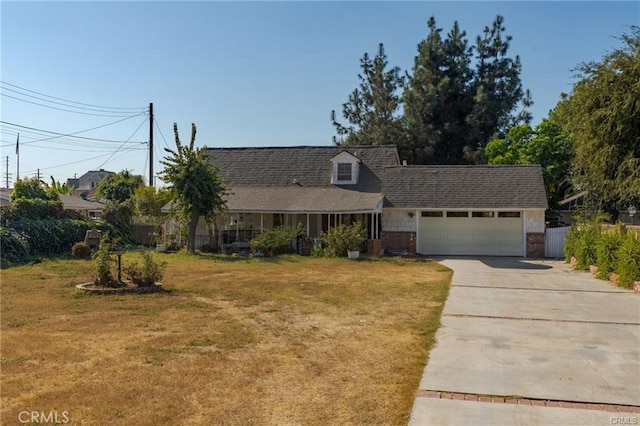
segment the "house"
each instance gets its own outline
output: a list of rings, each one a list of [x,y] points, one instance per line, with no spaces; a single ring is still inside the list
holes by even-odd
[[[102,203],[98,202],[85,200],[81,198],[69,195],[61,194],[59,196],[64,210],[73,210],[79,212],[88,217],[99,219],[102,210],[104,206]],[[12,189],[1,188],[0,191],[0,207],[3,208],[10,206],[11,202],[11,195]]]
[[[94,197],[99,182],[111,175],[116,174],[113,172],[104,170],[103,168],[95,171],[89,171],[78,178],[68,178],[66,185],[68,188],[73,187],[74,191],[73,196],[80,197],[86,199],[90,199]]]
[[[205,152],[218,167],[229,188],[226,217],[216,223],[225,243],[248,241],[260,232],[282,225],[304,227],[309,238],[318,241],[322,233],[342,223],[362,222],[367,230],[367,250],[373,253],[440,255],[483,255],[544,257],[545,213],[547,202],[541,169],[538,165],[516,166],[409,166],[400,164],[396,146],[390,145],[352,147],[318,146],[242,148],[210,148]],[[201,220],[196,245],[212,241],[213,236]]]

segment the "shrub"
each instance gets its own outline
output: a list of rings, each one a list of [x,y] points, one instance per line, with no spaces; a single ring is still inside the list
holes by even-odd
[[[111,254],[112,249],[115,245],[109,238],[108,234],[104,234],[100,241],[98,250],[93,253],[92,258],[95,268],[93,280],[94,284],[105,287],[118,287],[122,285],[115,277],[113,271],[113,267],[115,260]]]
[[[216,252],[216,248],[211,244],[203,244],[200,248],[199,250],[204,253],[212,253]]]
[[[305,228],[299,226],[295,228],[281,226],[264,232],[250,241],[250,246],[253,252],[260,252],[265,255],[270,256],[274,256],[293,252],[293,247],[292,243],[295,238],[306,234]]]
[[[76,242],[72,247],[72,256],[77,259],[90,259],[92,253],[91,249],[88,245],[83,242]]]
[[[624,229],[620,223],[615,228],[601,232],[601,233],[596,243],[596,265],[598,269],[596,276],[601,279],[608,279],[609,274],[615,270],[617,261],[617,252],[624,238]]]
[[[30,251],[30,255],[44,254],[48,255],[57,254],[67,254],[72,248],[73,244],[84,239],[86,230],[90,229],[94,225],[86,221],[71,219],[39,219],[37,220],[24,218],[13,222],[12,227],[15,231],[24,236],[29,243]]]
[[[597,260],[596,251],[596,245],[601,231],[600,220],[593,220],[589,222],[583,222],[573,226],[572,227],[565,241],[564,250],[566,262],[570,261],[571,257],[575,257],[577,261],[576,269],[585,270],[589,269],[589,265],[595,265]]]
[[[360,222],[357,222],[352,225],[346,225],[342,224],[337,227],[332,229],[322,237],[323,242],[326,246],[325,252],[328,257],[346,257],[348,251],[356,251],[360,249],[366,238],[366,233],[363,226]]]
[[[139,266],[137,262],[127,265],[124,269],[125,273],[127,274],[133,283],[139,286],[149,286],[161,281],[166,267],[166,262],[157,262],[155,261],[151,252],[145,250],[141,253],[142,261],[142,266]]]
[[[0,253],[3,263],[4,264],[24,261],[28,259],[30,251],[28,239],[21,234],[10,228],[0,227]]]
[[[616,253],[617,260],[616,267],[616,272],[618,275],[618,284],[624,287],[631,288],[633,282],[640,279],[640,236],[633,232],[627,232],[621,244]]]

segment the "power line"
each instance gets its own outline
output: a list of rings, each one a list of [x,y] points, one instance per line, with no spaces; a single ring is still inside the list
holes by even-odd
[[[49,95],[28,89],[9,83],[4,81],[0,81],[0,83],[9,86],[25,91],[58,100],[63,101],[68,103],[72,103],[89,107],[92,107],[104,109],[125,110],[146,110],[146,107],[118,107],[104,106],[73,101]]]
[[[24,93],[5,87],[3,90],[13,92],[20,95],[46,102],[67,107],[74,108],[86,111],[101,112],[101,113],[114,114],[116,113],[120,115],[125,114],[131,114],[133,111],[112,111],[105,109],[101,109],[84,107],[66,104],[66,103],[54,101],[43,98],[36,96]],[[36,103],[38,105],[46,107],[53,108],[53,107]],[[17,100],[25,101],[25,100],[18,98],[12,97]],[[12,96],[7,95],[6,96],[10,97]],[[140,110],[143,111],[142,107]]]
[[[154,122],[154,124],[156,128],[159,132],[167,148],[171,149],[168,144],[162,132],[160,127],[158,126],[157,121],[157,117],[156,115]]]
[[[35,102],[8,95],[4,93],[1,93],[1,96],[21,101],[27,103],[37,105],[43,107],[61,111],[67,112],[84,115],[104,117],[120,117],[126,112],[116,112],[108,114],[99,114],[86,112],[76,111],[45,105]]]
[[[124,145],[126,143],[134,136],[146,121],[146,117],[142,122],[131,135],[127,140],[128,141],[123,142],[121,146],[117,148],[115,152],[113,152],[111,156],[101,164],[98,168],[100,168],[110,160]]]
[[[28,143],[45,141],[63,137],[72,137],[80,139],[90,140],[104,142],[122,143],[124,141],[120,141],[76,136],[75,135],[105,127],[125,121],[132,118],[138,117],[143,114],[137,114],[113,122],[98,126],[88,129],[70,133],[61,133],[48,130],[40,129],[22,125],[0,120],[0,123],[7,125],[24,129],[56,135],[52,137],[31,141]],[[147,143],[145,142],[138,141],[134,143]]]

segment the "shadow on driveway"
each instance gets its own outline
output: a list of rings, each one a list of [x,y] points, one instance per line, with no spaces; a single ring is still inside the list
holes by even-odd
[[[501,257],[479,256],[438,256],[433,258],[434,261],[441,262],[447,259],[469,260],[478,261],[490,268],[497,269],[533,270],[546,270],[553,269],[551,265],[540,263],[545,261],[543,260],[535,260],[518,257]]]

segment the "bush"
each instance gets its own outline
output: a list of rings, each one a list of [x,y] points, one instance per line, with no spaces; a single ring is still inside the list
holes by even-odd
[[[124,269],[125,272],[129,277],[133,283],[139,286],[149,286],[161,281],[166,267],[166,262],[156,262],[153,258],[151,252],[145,250],[141,253],[142,259],[142,266],[139,266],[137,262],[127,265]]]
[[[30,254],[29,241],[21,234],[10,228],[0,227],[0,253],[3,263],[2,264],[20,262],[27,260]]]
[[[7,210],[3,212],[3,218],[9,221],[24,219],[46,219],[59,218],[63,216],[63,203],[59,200],[51,200],[35,199],[19,198],[14,200],[13,199],[11,205]]]
[[[330,257],[346,257],[348,251],[359,251],[366,238],[366,233],[363,226],[360,222],[357,222],[349,226],[342,224],[337,227],[332,229],[327,233],[323,235],[322,240],[326,247],[325,254]]]
[[[304,227],[299,226],[295,228],[281,226],[264,232],[250,241],[251,250],[255,253],[259,252],[268,256],[274,256],[293,252],[293,248],[292,241],[299,236],[307,235]]]
[[[20,219],[12,223],[12,228],[17,232],[25,237],[29,243],[30,250],[30,255],[43,254],[49,255],[69,253],[74,243],[83,240],[85,235],[86,230],[90,229],[92,225],[86,221],[82,221],[71,219]]]
[[[199,248],[200,252],[207,253],[212,253],[216,252],[216,248],[211,244],[204,244]]]
[[[616,253],[617,260],[616,265],[616,272],[618,275],[618,284],[624,287],[631,288],[633,282],[637,280],[640,281],[640,236],[634,232],[628,231],[624,237],[621,244]]]
[[[601,232],[601,233],[596,243],[596,265],[598,269],[596,276],[601,279],[608,279],[610,273],[616,269],[617,257],[617,252],[624,238],[624,229],[620,223],[615,228]]]
[[[115,260],[111,254],[111,252],[115,244],[110,240],[108,234],[103,234],[102,238],[100,239],[99,248],[93,253],[92,258],[95,268],[93,279],[94,285],[105,287],[119,287],[123,285],[115,277],[113,270]]]
[[[90,259],[92,253],[91,249],[88,245],[83,242],[76,242],[72,247],[72,256],[77,259]]]

